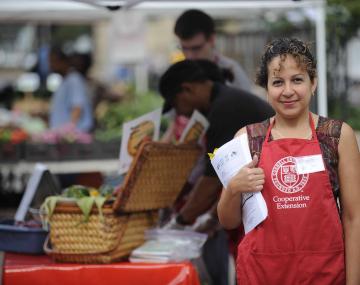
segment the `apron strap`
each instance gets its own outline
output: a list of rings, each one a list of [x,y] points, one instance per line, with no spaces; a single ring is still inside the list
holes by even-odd
[[[315,127],[314,121],[312,117],[311,112],[309,112],[309,122],[312,134],[312,140],[318,140]],[[271,123],[270,124],[267,130],[265,140],[264,142],[267,143],[269,140],[270,134],[273,127],[275,123],[275,116]]]
[[[316,132],[316,130],[313,118],[311,114],[311,112],[309,112],[309,121],[312,133],[312,140],[316,140],[316,141],[318,140]]]
[[[273,128],[275,121],[275,117],[271,122],[271,120],[270,118],[270,123],[266,133],[266,135],[264,143],[267,143],[269,140],[270,135],[271,131],[272,127]]]

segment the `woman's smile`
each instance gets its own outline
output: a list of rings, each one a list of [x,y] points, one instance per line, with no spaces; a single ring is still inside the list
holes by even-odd
[[[285,106],[283,107],[290,108],[294,107],[299,100],[289,100],[285,101],[280,101],[280,103],[281,103]]]

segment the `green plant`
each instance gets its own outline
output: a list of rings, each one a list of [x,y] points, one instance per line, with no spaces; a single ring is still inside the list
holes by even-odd
[[[100,123],[102,125],[107,129],[116,127],[120,126],[125,122],[133,119],[153,110],[162,106],[162,100],[160,96],[153,93],[144,94],[135,96],[131,98],[126,101],[115,104],[112,105]]]
[[[106,113],[99,121],[99,128],[96,132],[95,136],[100,139],[104,139],[104,140],[113,138],[121,135],[121,128],[123,123],[138,117],[154,110],[162,107],[163,101],[162,97],[154,92],[146,92],[148,93],[134,95],[121,102],[110,105],[110,106]]]
[[[348,123],[353,129],[358,130],[360,131],[360,107],[352,106],[348,106],[347,111],[347,116],[346,123]],[[340,99],[338,98],[331,98],[331,100],[329,100],[329,117],[333,118],[342,119],[342,112],[343,112],[342,108],[342,104],[339,103]]]

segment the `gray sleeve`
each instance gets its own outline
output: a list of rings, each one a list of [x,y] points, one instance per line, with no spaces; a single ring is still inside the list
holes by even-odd
[[[250,92],[252,92],[253,85],[251,81],[245,71],[241,66],[239,63],[232,59],[220,54],[219,53],[217,57],[218,59],[217,63],[220,68],[230,69],[229,70],[233,73],[234,77],[234,81],[228,84],[227,85],[244,90]]]
[[[234,87],[240,88],[246,91],[251,92],[252,90],[252,86],[251,82],[249,78],[242,67],[239,65],[237,64],[233,66],[234,78],[234,80],[230,85]]]

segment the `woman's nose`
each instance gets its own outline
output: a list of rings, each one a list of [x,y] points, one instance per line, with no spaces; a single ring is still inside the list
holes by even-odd
[[[293,95],[294,92],[292,87],[291,83],[285,83],[284,86],[283,95],[285,96],[289,96]]]

